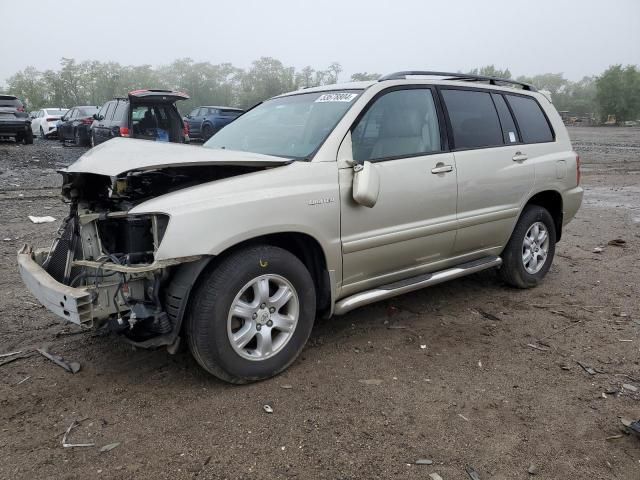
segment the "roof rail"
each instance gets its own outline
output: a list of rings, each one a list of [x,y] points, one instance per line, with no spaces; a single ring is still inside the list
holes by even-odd
[[[378,80],[379,82],[383,81],[405,79],[409,76],[429,76],[448,77],[444,80],[450,80],[476,82],[487,82],[491,85],[504,84],[510,84],[520,86],[523,90],[534,91],[538,91],[533,85],[523,82],[508,79],[470,74],[432,71],[399,71],[383,76]]]

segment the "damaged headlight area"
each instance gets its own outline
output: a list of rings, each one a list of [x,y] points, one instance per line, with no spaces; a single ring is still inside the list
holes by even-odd
[[[49,251],[32,252],[33,258],[54,280],[73,289],[81,288],[89,292],[91,303],[91,315],[80,316],[80,323],[91,327],[96,320],[99,326],[125,335],[137,343],[172,331],[171,321],[164,311],[160,296],[161,289],[168,276],[168,268],[177,262],[156,262],[154,256],[161,242],[169,222],[169,216],[162,214],[130,215],[125,212],[103,212],[77,211],[72,205],[72,212],[63,222]]]

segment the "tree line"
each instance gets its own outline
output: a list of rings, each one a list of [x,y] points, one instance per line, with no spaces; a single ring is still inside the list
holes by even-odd
[[[28,67],[10,77],[6,83],[5,91],[21,98],[31,111],[47,106],[99,105],[116,96],[126,96],[127,92],[142,88],[164,88],[184,91],[190,95],[190,100],[177,103],[183,114],[199,105],[222,105],[247,108],[275,95],[302,88],[337,83],[343,70],[340,63],[335,62],[324,69],[315,69],[310,66],[297,70],[272,57],[263,57],[253,62],[248,69],[237,68],[229,63],[213,64],[209,62],[196,62],[189,58],[178,59],[167,65],[156,67],[150,65],[124,66],[115,62],[84,61],[80,62],[67,58],[61,59],[59,69],[41,71],[33,67]],[[608,115],[615,115],[618,121],[640,119],[640,70],[635,66],[614,65],[598,76],[587,76],[576,82],[565,79],[562,73],[547,73],[529,77],[521,76],[514,78],[551,92],[556,109],[578,115],[593,115],[605,120]],[[466,73],[513,79],[510,70],[488,65]],[[351,81],[374,80],[380,77],[379,73],[360,72],[351,75]]]

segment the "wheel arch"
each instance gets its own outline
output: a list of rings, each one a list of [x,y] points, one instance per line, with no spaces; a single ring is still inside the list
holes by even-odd
[[[269,245],[278,247],[288,251],[298,258],[309,271],[316,288],[316,302],[318,315],[327,316],[332,312],[333,302],[333,281],[327,266],[327,260],[326,255],[319,241],[309,234],[291,231],[266,234],[243,240],[228,247],[217,255],[204,257],[196,262],[190,262],[174,267],[171,277],[164,291],[164,306],[173,323],[175,333],[179,334],[184,324],[183,320],[186,314],[191,294],[200,281],[204,273],[213,269],[223,260],[232,254],[246,247],[257,245]]]
[[[551,215],[554,221],[554,225],[556,233],[556,242],[560,241],[562,235],[563,215],[563,201],[561,193],[555,190],[544,190],[533,194],[526,203],[525,206],[530,205],[536,205],[545,208]]]

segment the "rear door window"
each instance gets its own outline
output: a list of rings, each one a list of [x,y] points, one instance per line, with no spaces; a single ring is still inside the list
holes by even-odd
[[[448,114],[454,139],[454,149],[468,149],[499,146],[503,146],[503,135],[497,112],[490,94],[486,92],[463,90],[445,89],[441,90]]]
[[[503,134],[503,139],[505,144],[519,143],[519,138],[516,126],[510,111],[502,95],[496,94],[491,94],[498,113]]]
[[[107,107],[104,114],[104,120],[109,122],[112,118],[114,111],[114,102],[108,102],[106,106],[108,106]]]
[[[546,117],[537,101],[530,97],[511,95],[506,95],[510,106],[513,111],[521,133],[523,142],[526,143],[534,143],[551,142],[554,140],[554,136]]]
[[[438,119],[432,91],[428,89],[418,89],[396,90],[385,94],[377,99],[360,120],[353,130],[352,137],[353,159],[359,162],[370,160],[378,160],[421,155],[441,151],[440,133]]]
[[[126,112],[127,108],[126,107],[128,103],[129,102],[122,101],[118,101],[116,104],[115,112],[113,117],[113,121],[119,123],[125,120]]]

